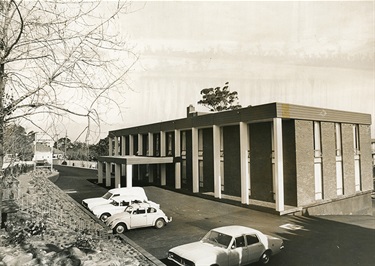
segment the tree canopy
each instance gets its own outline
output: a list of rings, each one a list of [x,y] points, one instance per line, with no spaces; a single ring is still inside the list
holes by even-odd
[[[238,104],[238,93],[235,91],[230,92],[229,87],[229,82],[227,81],[223,87],[209,88],[202,89],[200,93],[202,96],[202,100],[199,100],[198,103],[210,109],[210,111],[216,111],[233,110],[241,108],[241,105]]]

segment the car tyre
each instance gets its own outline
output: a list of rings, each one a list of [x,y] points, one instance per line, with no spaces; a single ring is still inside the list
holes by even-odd
[[[164,227],[165,223],[164,219],[160,218],[156,220],[155,224],[155,228],[160,229],[163,227]]]
[[[271,257],[270,251],[265,251],[260,258],[259,261],[262,264],[268,264],[270,260],[270,255]]]
[[[120,223],[116,225],[113,230],[113,233],[121,234],[125,232],[127,229],[127,228],[126,224],[122,223]]]
[[[103,222],[107,222],[106,221],[111,215],[109,213],[105,213],[100,216],[100,220]]]

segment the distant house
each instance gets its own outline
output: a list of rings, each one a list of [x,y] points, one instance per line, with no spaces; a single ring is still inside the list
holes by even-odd
[[[52,167],[53,163],[53,142],[36,142],[35,145],[33,161],[35,162],[35,166],[38,167]]]

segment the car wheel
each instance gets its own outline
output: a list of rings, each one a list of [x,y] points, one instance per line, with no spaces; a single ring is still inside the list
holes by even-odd
[[[116,225],[113,230],[114,233],[120,234],[124,233],[127,229],[126,225],[124,223],[120,223]]]
[[[155,224],[155,228],[159,229],[163,227],[164,227],[165,223],[165,221],[161,218],[160,218],[156,220]]]
[[[100,218],[101,221],[106,222],[106,221],[111,215],[109,213],[105,213],[101,215]]]
[[[269,251],[265,251],[260,258],[259,261],[261,264],[267,264],[270,260],[270,253]]]

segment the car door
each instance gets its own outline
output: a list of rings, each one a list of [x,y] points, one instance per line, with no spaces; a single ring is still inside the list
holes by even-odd
[[[230,266],[239,265],[247,265],[249,262],[249,250],[247,246],[246,245],[245,238],[244,236],[240,236],[235,238],[229,251],[229,264]]]
[[[143,208],[139,208],[141,209],[134,210],[131,215],[130,220],[130,227],[133,228],[142,227],[146,226],[147,222],[147,214],[145,209]]]
[[[249,234],[251,235],[246,235],[246,244],[248,248],[248,252],[249,256],[248,259],[248,263],[250,263],[258,261],[265,249],[263,244],[261,242],[256,234]]]
[[[148,207],[147,210],[147,226],[152,226],[158,217],[157,212],[157,210],[156,209],[152,207]]]

